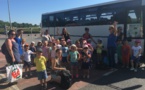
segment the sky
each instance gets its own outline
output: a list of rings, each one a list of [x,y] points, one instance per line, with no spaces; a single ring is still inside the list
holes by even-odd
[[[102,3],[106,2],[115,1],[113,0],[9,0],[10,11],[11,21],[11,22],[26,23],[30,23],[39,25],[41,22],[41,17],[42,13],[52,12],[62,10],[74,8],[90,5]],[[0,20],[7,21],[9,21],[8,11],[8,7],[7,0],[0,0]]]

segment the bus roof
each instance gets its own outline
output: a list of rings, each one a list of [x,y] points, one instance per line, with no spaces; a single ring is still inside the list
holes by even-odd
[[[107,5],[112,4],[124,2],[130,1],[134,1],[132,0],[117,0],[109,2],[98,4],[90,5],[76,8],[69,9],[57,11],[45,13],[41,14],[43,15],[48,14],[52,14],[57,13],[64,12],[68,11],[81,9],[94,7],[97,6]]]

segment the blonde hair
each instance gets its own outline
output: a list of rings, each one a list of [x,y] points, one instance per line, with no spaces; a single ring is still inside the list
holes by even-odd
[[[71,44],[71,49],[74,48],[76,52],[77,48],[77,46],[73,44],[72,46]]]

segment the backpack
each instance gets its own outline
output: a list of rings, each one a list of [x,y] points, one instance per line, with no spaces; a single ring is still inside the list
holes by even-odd
[[[64,89],[68,89],[71,85],[72,80],[71,75],[69,70],[62,70],[64,71],[60,71],[59,75],[61,76],[61,81],[60,86]]]
[[[4,55],[8,52],[7,49],[5,42],[4,42],[2,46],[1,47],[1,51],[3,55],[4,53]]]

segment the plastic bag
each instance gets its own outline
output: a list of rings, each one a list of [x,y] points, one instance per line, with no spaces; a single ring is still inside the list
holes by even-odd
[[[23,66],[23,64],[13,64],[15,65],[8,66],[6,67],[7,77],[8,82],[14,82],[22,78]]]

